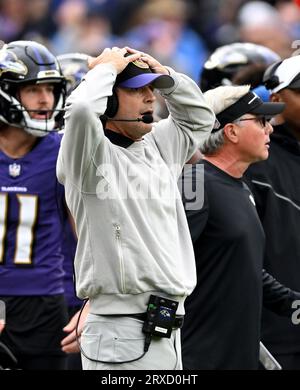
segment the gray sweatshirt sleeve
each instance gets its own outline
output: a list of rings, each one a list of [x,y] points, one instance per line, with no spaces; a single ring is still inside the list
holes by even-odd
[[[195,82],[185,75],[177,73],[173,70],[168,68],[175,81],[175,85],[171,88],[167,90],[161,90],[161,94],[165,98],[168,109],[170,113],[169,117],[156,123],[153,135],[162,156],[168,164],[178,164],[181,166],[192,156],[200,142],[204,140],[209,135],[215,120],[215,116],[212,110],[207,104],[201,91]]]
[[[105,160],[105,153],[107,153],[108,145],[99,116],[105,112],[107,103],[107,97],[112,95],[112,89],[116,76],[116,71],[112,65],[106,64],[101,64],[89,71],[82,82],[72,93],[67,100],[65,111],[65,130],[60,149],[57,166],[57,175],[60,182],[64,184],[66,176],[75,185],[80,188],[84,179],[85,174],[89,165],[93,163],[93,157],[99,148],[103,148],[103,157]]]

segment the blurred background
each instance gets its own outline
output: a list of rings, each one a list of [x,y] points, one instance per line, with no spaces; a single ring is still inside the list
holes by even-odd
[[[0,0],[0,39],[3,43],[18,39],[35,40],[44,44],[57,55],[69,52],[82,52],[92,55],[98,55],[106,46],[122,46],[127,45],[147,52],[155,57],[161,62],[187,74],[198,82],[203,64],[209,55],[219,46],[234,42],[251,42],[267,46],[284,58],[300,52],[300,9],[296,0],[258,1],[230,0],[60,0]]]

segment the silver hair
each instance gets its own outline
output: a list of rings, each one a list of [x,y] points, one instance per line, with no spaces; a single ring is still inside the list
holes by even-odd
[[[216,153],[224,144],[225,141],[224,130],[222,129],[218,131],[210,134],[210,136],[201,144],[199,148],[201,152],[205,155],[212,155]]]
[[[210,106],[217,115],[238,101],[242,97],[248,93],[250,89],[250,85],[243,85],[241,86],[221,86],[211,90],[206,91],[204,94],[205,99]],[[205,155],[213,155],[224,145],[225,141],[224,129],[219,129],[218,131],[211,133],[207,139],[203,143],[199,145],[199,150]],[[233,122],[238,122],[240,118],[239,118]]]

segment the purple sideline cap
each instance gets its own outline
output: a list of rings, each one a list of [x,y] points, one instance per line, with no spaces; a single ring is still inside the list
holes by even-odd
[[[155,88],[160,89],[169,88],[174,85],[174,81],[172,77],[168,75],[157,73],[153,73],[149,67],[146,63],[140,60],[136,60],[136,61],[129,63],[123,71],[117,76],[115,85],[118,87],[129,88],[140,88],[150,84]]]

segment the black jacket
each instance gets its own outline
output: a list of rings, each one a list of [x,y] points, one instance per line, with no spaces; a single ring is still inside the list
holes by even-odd
[[[185,175],[184,180],[203,180],[203,197],[198,190],[198,206],[192,209],[189,202],[183,197],[195,252],[197,271],[197,285],[191,296],[187,298],[185,322],[182,331],[182,346],[183,364],[185,369],[258,369],[261,312],[263,295],[266,306],[283,315],[292,315],[291,302],[299,296],[290,290],[282,286],[263,270],[265,239],[264,232],[257,214],[252,194],[242,180],[233,178],[206,161],[197,164],[194,169],[196,175]]]
[[[251,190],[254,195],[259,216],[263,225],[266,236],[266,252],[264,264],[265,269],[283,284],[295,290],[300,291],[300,182],[300,148],[298,142],[285,126],[276,126],[271,136],[270,155],[268,160],[254,164],[250,167],[246,173]],[[263,310],[262,321],[262,340],[273,353],[300,353],[300,326],[292,323],[291,318],[281,318],[275,315],[268,310]]]

